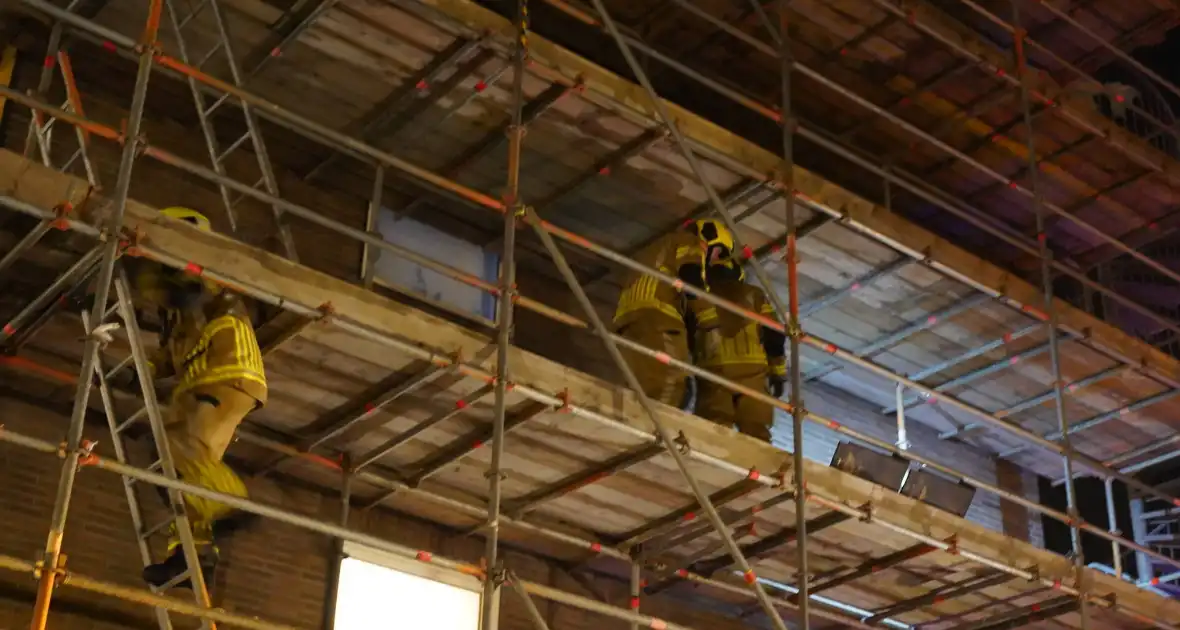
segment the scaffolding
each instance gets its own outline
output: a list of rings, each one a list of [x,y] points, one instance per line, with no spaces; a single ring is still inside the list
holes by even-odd
[[[870,360],[873,349],[850,350],[803,331],[800,321],[797,242],[804,230],[796,214],[797,203],[851,223],[850,214],[825,206],[799,190],[792,146],[796,135],[821,143],[821,138],[800,125],[792,115],[792,75],[796,73],[818,80],[827,80],[792,58],[789,0],[780,0],[777,27],[757,2],[753,5],[776,48],[742,33],[739,38],[782,61],[782,103],[772,109],[734,93],[735,99],[772,117],[783,127],[780,171],[752,175],[785,200],[787,233],[783,236],[788,278],[788,299],[783,301],[759,261],[760,254],[738,241],[735,249],[744,253],[754,275],[776,307],[777,318],[767,318],[688,285],[542,219],[536,207],[520,197],[521,154],[530,112],[522,84],[530,70],[554,81],[555,86],[574,82],[531,61],[530,46],[537,44],[528,31],[527,0],[518,0],[512,29],[497,29],[508,42],[510,69],[513,74],[513,110],[509,126],[508,177],[501,199],[420,167],[358,139],[319,124],[246,90],[245,82],[261,64],[243,76],[234,57],[229,35],[217,0],[206,0],[215,14],[222,40],[214,51],[224,51],[233,81],[224,81],[189,63],[186,51],[177,59],[161,52],[155,38],[164,10],[168,10],[179,38],[186,19],[178,19],[169,0],[152,0],[143,36],[138,42],[43,0],[21,0],[27,6],[56,20],[50,53],[57,56],[61,28],[66,27],[106,42],[138,59],[138,73],[128,123],[121,131],[85,117],[76,88],[70,88],[70,108],[56,108],[37,95],[30,96],[9,88],[0,88],[1,95],[36,112],[30,135],[39,145],[44,163],[51,167],[45,129],[50,125],[74,125],[79,144],[78,156],[86,166],[91,186],[95,183],[86,149],[90,135],[120,144],[122,149],[117,182],[110,196],[114,210],[101,225],[65,211],[78,196],[62,188],[61,204],[50,209],[20,198],[19,191],[0,198],[2,205],[40,219],[41,223],[3,260],[7,264],[32,247],[54,225],[100,239],[100,244],[57,280],[4,328],[3,342],[16,335],[63,290],[93,280],[94,312],[84,315],[87,337],[70,424],[64,447],[11,432],[0,432],[0,440],[63,458],[51,531],[40,563],[0,556],[0,567],[36,573],[41,578],[33,630],[43,630],[57,586],[81,588],[157,607],[162,629],[168,629],[168,611],[248,628],[278,628],[282,626],[210,608],[199,570],[192,573],[197,601],[193,606],[153,593],[132,590],[83,577],[65,569],[60,548],[75,478],[80,468],[92,467],[169,490],[173,514],[179,525],[190,567],[197,565],[180,498],[185,493],[219,501],[235,508],[423,562],[429,562],[478,577],[484,584],[481,615],[484,630],[496,630],[502,585],[509,585],[521,598],[539,630],[547,627],[530,599],[535,596],[629,622],[634,626],[687,630],[682,626],[641,613],[639,606],[644,571],[668,579],[686,580],[754,600],[777,630],[789,628],[781,611],[791,610],[799,627],[808,628],[812,617],[832,620],[850,627],[868,628],[910,611],[1017,579],[1051,588],[1054,598],[1026,606],[1015,606],[998,618],[973,623],[972,627],[986,628],[1015,618],[1030,622],[1077,611],[1082,628],[1094,627],[1094,609],[1114,612],[1154,627],[1172,629],[1180,627],[1180,617],[1163,603],[1149,611],[1136,608],[1119,588],[1128,587],[1120,580],[1103,582],[1086,567],[1080,544],[1083,531],[1110,541],[1118,559],[1123,548],[1178,568],[1180,561],[1122,536],[1111,520],[1105,527],[1083,521],[1078,513],[1074,487],[1075,467],[1084,468],[1110,482],[1117,480],[1151,498],[1180,506],[1180,500],[1145,484],[1115,466],[1135,456],[1122,454],[1105,462],[1078,452],[1070,445],[1070,435],[1106,420],[1099,417],[1071,425],[1066,420],[1063,401],[1070,387],[1061,376],[1059,337],[1080,337],[1060,322],[1052,282],[1055,273],[1076,276],[1076,271],[1055,261],[1046,237],[1025,244],[1005,233],[1002,237],[1023,248],[1030,247],[1039,259],[1043,305],[1021,304],[1004,295],[1003,300],[1022,311],[1048,332],[1044,349],[1050,355],[1053,375],[1051,391],[1021,405],[1033,405],[1052,400],[1059,429],[1055,435],[1043,436],[1004,420],[1010,413],[991,413],[921,382],[921,378],[899,374]],[[463,443],[458,451],[441,453],[439,461],[406,480],[391,479],[373,472],[370,465],[411,436],[400,436],[345,465],[318,456],[311,451],[363,419],[364,413],[309,441],[292,446],[242,430],[241,440],[274,451],[279,458],[270,467],[290,457],[335,469],[343,474],[346,517],[350,498],[349,482],[355,478],[386,488],[391,492],[411,492],[480,519],[487,543],[482,565],[458,562],[248,500],[220,494],[177,480],[167,452],[159,408],[150,381],[127,282],[120,274],[119,258],[125,256],[140,256],[200,275],[259,301],[281,307],[304,317],[322,320],[339,329],[431,364],[431,368],[371,403],[375,408],[388,404],[447,372],[483,383],[479,396],[493,399],[493,426],[486,438],[491,447],[487,508],[477,507],[425,491],[418,486],[423,480],[477,448]],[[131,177],[136,160],[151,158],[209,182],[220,190],[229,215],[233,216],[231,192],[271,206],[288,256],[294,257],[294,243],[284,226],[286,216],[294,216],[356,239],[365,245],[367,265],[372,250],[384,250],[498,297],[494,370],[460,357],[446,356],[409,342],[364,315],[360,304],[340,290],[329,315],[319,303],[309,303],[295,295],[278,293],[201,257],[201,248],[212,244],[227,247],[218,237],[192,234],[179,227],[153,219],[129,200]],[[852,439],[943,474],[1069,525],[1072,533],[1072,571],[1066,576],[999,560],[955,537],[942,538],[883,515],[871,503],[851,504],[844,497],[824,494],[807,475],[818,469],[803,459],[804,423],[815,422]],[[615,335],[604,324],[559,244],[581,248],[624,268],[644,273],[725,310],[786,334],[790,341],[790,401],[779,400]],[[523,515],[536,506],[655,457],[666,455],[671,458],[691,490],[696,510],[701,511],[721,543],[723,568],[735,567],[739,581],[714,578],[715,570],[698,572],[683,567],[670,572],[645,554],[640,544],[612,546],[563,533],[522,520]],[[687,447],[670,427],[669,413],[645,397],[620,350],[624,349],[660,360],[698,378],[705,379],[767,403],[789,414],[793,422],[793,450],[791,463],[747,468],[710,453],[694,443]],[[906,390],[928,396],[979,419],[978,424],[962,430],[996,429],[1061,458],[1069,504],[1064,513],[930,459],[906,447],[905,430]],[[499,283],[490,283],[386,241],[372,233],[372,214],[379,206],[385,168],[394,170],[503,216],[503,262]],[[521,371],[513,362],[513,311],[522,307],[564,323],[594,331],[629,387],[635,404],[626,420],[611,416],[571,394],[563,396],[514,376]],[[359,156],[377,165],[370,216],[364,229],[345,225],[280,197],[258,123],[258,117],[279,124],[348,155]],[[541,414],[557,410],[622,431],[643,441],[643,445],[601,465],[506,504],[502,492],[502,460],[509,430]],[[499,557],[499,531],[502,526],[515,527],[631,564],[632,606],[622,609],[517,578]],[[119,312],[132,353],[129,362],[139,373],[145,413],[160,451],[160,472],[131,467],[120,454],[115,461],[98,457],[84,435],[84,421],[92,388],[97,384],[115,442],[125,426],[115,417],[108,380],[128,362],[106,372],[100,354],[111,329],[111,312]],[[898,428],[898,442],[878,439],[806,410],[802,397],[804,382],[817,376],[802,372],[801,348],[805,346],[818,349],[842,363],[852,365],[896,383]],[[996,576],[925,594],[858,617],[841,610],[818,592],[834,589],[883,568],[895,567],[934,551],[948,553],[996,571]],[[635,50],[675,67],[680,65],[620,29],[601,0],[593,0],[593,13],[556,0],[545,1],[604,29],[616,43],[646,97],[656,127],[612,159],[617,160],[658,138],[670,137],[706,193],[710,212],[724,220],[737,237],[739,216],[734,216],[732,195],[719,193],[709,180],[699,159],[700,147],[682,129],[666,102],[660,99]],[[208,168],[148,142],[140,132],[149,80],[155,70],[180,74],[187,80],[200,115],[211,164]],[[825,529],[852,518],[912,539],[915,546],[854,568],[841,575],[818,580],[808,568],[808,532]],[[795,525],[779,542],[796,541],[795,579],[788,598],[771,596],[767,581],[759,577],[752,563],[767,551],[754,545],[739,545],[732,532],[736,521],[747,519],[769,505],[793,502]],[[1014,34],[1013,71],[1005,80],[1019,91],[1023,123],[1028,129],[1027,187],[1012,177],[994,173],[1001,183],[1027,195],[1033,202],[1040,237],[1045,234],[1045,222],[1052,213],[1091,231],[1095,230],[1073,214],[1045,200],[1039,187],[1040,158],[1033,140],[1034,100],[1048,98],[1038,91],[1028,70],[1025,47],[1035,45],[1022,28],[1019,10],[1014,6],[1010,28]],[[517,228],[529,226],[555,265],[584,312],[579,316],[563,313],[518,293],[515,280]],[[743,493],[709,493],[690,465],[696,463],[739,476],[751,488],[774,488],[778,494],[750,508],[743,517],[721,512],[718,507]],[[207,113],[229,103],[242,109],[248,132],[221,152]],[[220,166],[223,157],[250,140],[262,175],[258,183],[246,184],[229,177]],[[1104,242],[1166,276],[1180,280],[1180,276],[1099,230]],[[901,119],[845,90],[846,96],[920,137],[939,142]],[[1142,308],[1084,275],[1077,279],[1087,286],[1133,308]],[[885,181],[906,188],[914,187],[913,180],[893,170],[881,171]],[[133,515],[145,562],[149,560],[145,538],[159,529],[147,527]],[[997,293],[944,266],[941,271],[994,297]],[[530,400],[528,412],[509,413],[510,395]],[[653,523],[650,531],[635,535],[632,542],[652,539],[652,530],[676,531],[665,524]],[[893,271],[912,258],[923,261],[924,254],[893,245],[904,255]],[[987,169],[953,147],[943,147],[965,162]],[[450,416],[444,415],[414,428],[418,433]],[[957,214],[963,209],[944,200],[935,203]],[[735,30],[711,16],[706,17],[732,36]],[[808,508],[826,509],[824,516],[808,519]],[[680,0],[675,3],[704,17],[702,10]],[[299,36],[301,26],[292,27],[286,40]],[[1107,491],[1107,508],[1113,511],[1113,494]],[[702,82],[728,90],[707,78],[697,75]],[[891,3],[873,0],[875,4],[893,11]],[[1180,333],[1180,326],[1164,320],[1163,324]],[[926,28],[921,20],[910,18],[915,28]],[[766,453],[759,453],[762,462],[775,461]],[[677,419],[674,426],[684,433],[684,422]],[[213,106],[206,107],[206,94],[214,97]],[[113,291],[115,308],[108,309]],[[130,504],[135,511],[135,498],[129,494]],[[41,116],[49,116],[50,123],[41,123]],[[931,316],[928,326],[942,317]],[[48,178],[57,184],[69,180]],[[992,232],[995,226],[978,225]],[[964,3],[982,12],[973,2]],[[855,228],[868,234],[868,227]],[[864,159],[850,154],[852,161]]]

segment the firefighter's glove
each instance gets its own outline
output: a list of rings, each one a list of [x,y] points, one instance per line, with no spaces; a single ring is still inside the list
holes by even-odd
[[[785,379],[783,375],[771,374],[768,377],[768,389],[771,396],[781,399],[785,391]]]
[[[767,383],[768,390],[773,397],[781,399],[785,391],[786,373],[786,367],[784,358],[776,357],[770,361]]]

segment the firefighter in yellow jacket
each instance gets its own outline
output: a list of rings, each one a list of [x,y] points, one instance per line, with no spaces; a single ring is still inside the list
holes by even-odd
[[[701,330],[698,334],[697,349],[697,364],[701,367],[744,386],[782,398],[785,378],[785,335],[728,311],[711,306],[700,313]],[[774,413],[774,406],[700,378],[696,414],[717,423],[728,426],[736,425],[740,432],[769,442]],[[774,309],[761,289],[746,283],[743,268],[732,257],[718,264],[710,265],[706,274],[712,294],[767,317],[774,317]]]
[[[186,273],[153,263],[141,263],[134,273],[135,284],[141,298],[160,309],[162,329],[159,348],[151,360],[152,378],[177,377],[165,422],[170,450],[178,475],[187,482],[235,496],[246,496],[246,487],[241,479],[222,459],[242,418],[265,403],[268,391],[261,353],[244,301],[227,290]],[[185,503],[197,544],[202,571],[209,580],[218,558],[213,536],[218,525],[226,522],[234,511],[227,505],[186,494]],[[144,580],[159,587],[181,574],[188,568],[174,530],[169,543],[169,557],[163,562],[145,567]],[[208,219],[192,209],[175,207],[162,210],[160,214],[192,224],[203,231],[211,230]]]
[[[690,345],[695,329],[696,314],[704,303],[647,274],[627,272],[614,318],[614,327],[620,336],[684,362],[691,361]],[[713,220],[698,220],[686,224],[684,229],[665,235],[635,255],[637,261],[698,288],[707,288],[704,271],[708,259],[721,260],[729,255],[733,246],[733,237],[723,225]],[[645,394],[654,400],[675,406],[683,406],[688,379],[684,373],[654,358],[624,349],[624,353]]]

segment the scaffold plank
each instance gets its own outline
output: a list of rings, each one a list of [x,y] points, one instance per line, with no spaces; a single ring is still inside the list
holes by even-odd
[[[887,210],[853,194],[810,171],[796,166],[794,177],[799,198],[825,206],[828,211],[840,216],[849,227],[869,234],[991,294],[1000,296],[1037,313],[1044,299],[1039,288]],[[583,82],[586,97],[609,109],[627,111],[648,121],[657,118],[642,88],[541,37],[533,37],[530,46],[535,70],[547,69],[566,83]],[[669,101],[667,105],[683,133],[705,154],[755,177],[767,178],[779,168],[781,159],[769,151]],[[1089,332],[1088,341],[1132,363],[1154,369],[1173,379],[1180,379],[1180,361],[1063,301],[1057,299],[1056,306],[1062,328],[1076,333]],[[511,41],[512,26],[500,16],[468,0],[424,0],[426,4],[473,32],[491,32],[501,48]]]
[[[449,366],[455,356],[463,357],[461,369],[473,380],[486,379],[494,372],[495,362],[483,354],[490,340],[485,336],[281,258],[215,234],[206,234],[162,219],[149,207],[133,201],[127,207],[128,230],[136,237],[127,244],[148,255],[220,279],[250,295],[270,296],[301,312],[311,313],[330,303],[332,315],[309,333],[322,343],[349,336],[359,346],[363,330],[398,341],[387,348],[367,341],[369,356],[392,353]],[[969,561],[1006,567],[1016,575],[1021,575],[1067,588],[1074,583],[1070,561],[819,463],[809,461],[805,464],[813,518],[829,510],[857,516],[816,538],[874,545],[878,555],[924,541],[940,548],[928,560],[937,566],[960,567]],[[618,387],[513,347],[510,355],[514,400],[528,399],[563,408],[540,419],[540,427],[520,426],[521,439],[540,440],[562,431],[578,435],[583,442],[628,449],[651,440],[651,427],[632,396]],[[753,472],[770,490],[780,483],[779,473],[790,474],[790,454],[668,407],[660,408],[661,419],[683,438],[704,480],[717,489]],[[87,190],[82,180],[41,167],[9,152],[0,153],[0,192],[46,212],[65,199],[78,202]],[[1087,569],[1088,590],[1096,597],[1116,596],[1117,602],[1147,616],[1170,623],[1180,623],[1180,604]],[[764,531],[785,527],[793,513],[785,505],[763,513]],[[96,220],[107,210],[106,200],[97,197],[87,204],[88,220]],[[634,509],[623,497],[614,503],[599,500],[599,510],[619,512]],[[487,487],[480,465],[466,472],[472,486]],[[932,607],[950,613],[961,609],[965,602],[954,602]],[[512,463],[528,477],[537,477],[526,460]],[[527,488],[523,480],[505,491],[523,496]],[[447,435],[462,435],[466,428],[455,426]],[[663,499],[674,507],[682,500],[673,496]],[[562,478],[559,470],[549,473],[549,482]],[[445,443],[447,436],[437,436],[435,444]],[[785,560],[777,559],[770,566],[782,566]],[[790,571],[774,570],[773,574],[790,575]],[[655,459],[641,466],[661,465]],[[817,563],[817,572],[831,568]]]

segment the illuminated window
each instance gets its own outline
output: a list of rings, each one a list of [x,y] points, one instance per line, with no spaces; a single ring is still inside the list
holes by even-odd
[[[380,284],[417,297],[433,305],[467,316],[473,316],[482,320],[494,320],[496,316],[496,301],[494,297],[478,288],[423,267],[385,250],[378,250],[375,256],[375,279]],[[498,281],[500,261],[498,255],[476,244],[461,239],[409,218],[397,216],[391,210],[383,209],[377,216],[377,229],[386,241],[494,284]]]
[[[403,558],[346,542],[337,585],[334,630],[367,630],[378,629],[413,630],[478,630],[481,594],[481,584],[477,579],[448,569]]]

